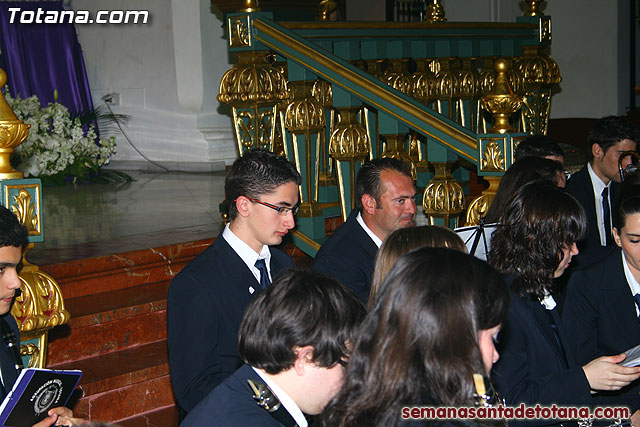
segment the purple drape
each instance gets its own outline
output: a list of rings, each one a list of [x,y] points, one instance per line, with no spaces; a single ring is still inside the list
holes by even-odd
[[[10,2],[0,1],[0,45],[2,50],[0,56],[0,66],[6,71],[10,90],[13,96],[19,95],[23,98],[36,94],[44,106],[54,101],[54,89],[58,91],[58,101],[67,107],[72,113],[90,109],[93,105],[81,49],[73,24],[19,24],[19,13],[17,13],[14,24],[10,23],[11,14],[8,9],[14,7],[24,10],[48,10],[63,11],[62,1],[16,1]]]

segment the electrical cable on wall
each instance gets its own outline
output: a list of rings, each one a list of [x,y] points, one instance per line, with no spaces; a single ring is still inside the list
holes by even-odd
[[[169,169],[161,165],[145,156],[133,143],[128,136],[122,127],[119,121],[116,121],[116,124],[124,137],[133,149],[142,157],[147,161],[152,164],[169,173]],[[110,114],[114,114],[110,106],[113,98],[113,93],[105,94],[101,99],[105,104]]]

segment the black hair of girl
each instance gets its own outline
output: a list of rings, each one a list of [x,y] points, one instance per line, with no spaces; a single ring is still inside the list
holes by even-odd
[[[500,185],[484,219],[485,224],[500,222],[508,204],[512,200],[514,195],[521,187],[530,182],[539,181],[548,181],[557,183],[559,175],[564,174],[564,170],[562,165],[556,161],[545,158],[535,157],[525,157],[512,164],[502,178]]]
[[[343,388],[331,401],[320,420],[322,425],[334,427],[374,425],[395,426],[402,424],[401,408],[405,406],[428,405],[469,406],[474,404],[473,373],[483,373],[485,369],[478,343],[478,330],[490,329],[502,323],[508,309],[508,290],[501,275],[485,262],[455,250],[443,248],[420,248],[402,256],[388,274],[363,323],[347,366]]]
[[[621,230],[625,224],[627,216],[640,213],[640,184],[632,183],[628,183],[625,181],[619,194],[615,205],[612,219],[613,225],[616,229]]]
[[[535,182],[526,185],[519,190],[507,206],[501,226],[492,234],[492,246],[488,258],[489,262],[503,274],[515,274],[514,285],[516,291],[520,294],[542,299],[546,293],[552,291],[554,274],[562,260],[564,247],[569,247],[584,238],[587,232],[587,223],[584,210],[577,200],[567,192],[549,183]]]

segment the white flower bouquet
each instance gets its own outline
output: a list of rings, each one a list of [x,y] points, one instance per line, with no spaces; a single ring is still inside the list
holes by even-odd
[[[5,85],[4,97],[18,118],[31,125],[27,139],[15,149],[12,163],[16,162],[15,167],[23,172],[26,177],[38,177],[49,183],[62,183],[68,180],[75,182],[90,179],[98,174],[102,166],[107,164],[110,158],[116,151],[116,143],[115,136],[97,138],[93,123],[85,126],[86,132],[79,118],[73,119],[68,109],[56,100],[42,108],[36,95],[24,99],[12,97]]]

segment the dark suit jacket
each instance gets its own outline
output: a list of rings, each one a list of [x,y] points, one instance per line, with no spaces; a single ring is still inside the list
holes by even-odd
[[[595,207],[595,199],[593,185],[586,166],[571,176],[566,186],[566,190],[575,197],[584,209],[586,214],[588,225],[588,234],[586,239],[578,244],[580,252],[574,259],[573,267],[585,267],[606,257],[610,251],[601,246]],[[610,188],[611,215],[613,211],[620,189],[620,184],[612,182]]]
[[[18,376],[19,372],[15,368],[14,360],[4,340],[0,333],[0,368],[2,371],[2,376],[4,383],[4,393],[0,389],[0,394],[2,398],[11,390]],[[16,321],[10,313],[8,313],[1,316],[8,324],[16,336],[18,349],[20,347],[20,339],[18,327]]]
[[[175,396],[181,408],[188,412],[213,389],[242,365],[237,353],[237,337],[242,316],[246,307],[260,287],[255,277],[240,257],[220,235],[212,245],[186,266],[174,279],[170,285],[167,306],[167,323],[170,370]],[[295,266],[291,257],[276,249],[271,248],[271,274],[274,278],[279,272]],[[250,286],[255,289],[254,295],[249,292]]]
[[[348,218],[324,243],[318,252],[312,265],[313,269],[336,279],[351,290],[362,301],[366,304],[368,300],[373,272],[375,256],[378,248],[356,219],[359,210],[354,209]]]
[[[264,382],[254,370],[249,365],[242,365],[239,369],[219,385],[201,402],[193,409],[182,423],[180,427],[198,427],[207,426],[228,427],[244,426],[267,427],[279,427],[282,425],[264,409],[258,406],[253,399],[253,393],[247,381],[249,379],[260,382]]]
[[[511,300],[507,318],[500,336],[498,350],[501,356],[492,369],[492,377],[498,393],[506,400],[507,405],[516,405],[522,403],[530,405],[534,404],[549,405],[553,403],[566,406],[578,404],[580,406],[591,403],[590,387],[582,369],[575,361],[555,310],[550,313],[555,320],[563,349],[560,348],[550,325],[549,314],[539,302],[521,296],[514,291],[512,277],[507,279],[510,289]]]
[[[584,364],[599,356],[619,354],[640,343],[640,323],[637,316],[635,303],[624,273],[620,250],[616,250],[604,260],[587,268],[575,271],[569,282],[562,321],[578,363]]]

